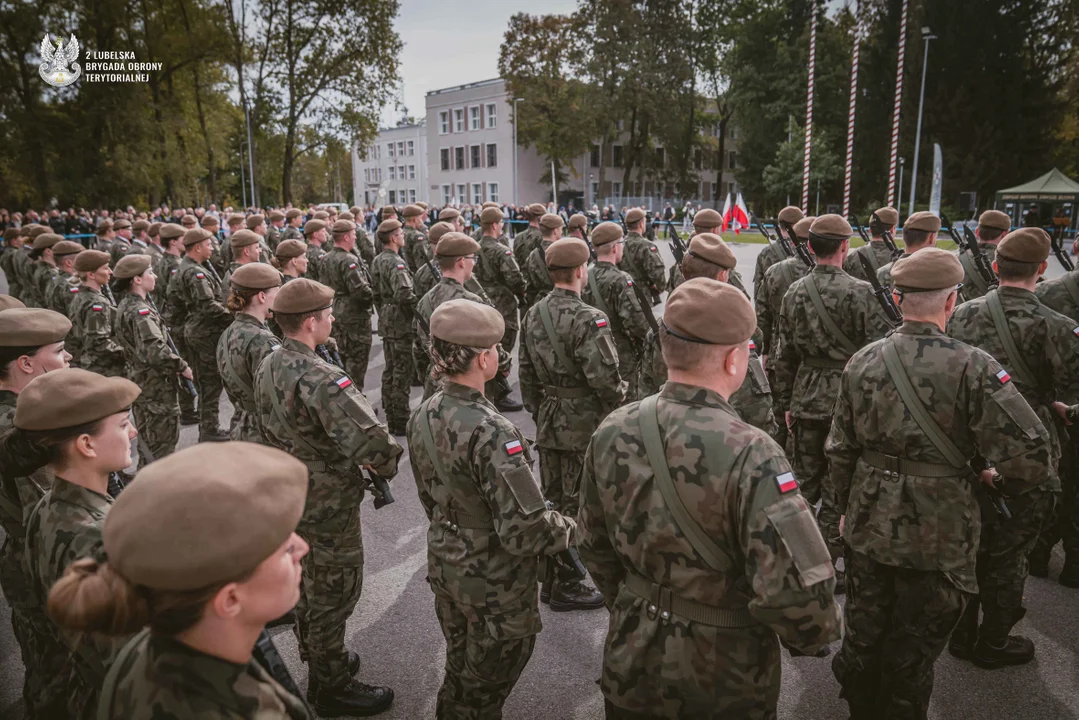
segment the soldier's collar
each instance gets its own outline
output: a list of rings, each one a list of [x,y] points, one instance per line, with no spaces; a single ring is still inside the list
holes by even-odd
[[[475,402],[487,402],[483,394],[479,391],[471,387],[445,379],[442,382],[444,394],[454,397]]]
[[[311,348],[301,341],[291,338],[285,338],[282,343],[283,347],[296,352],[307,355],[314,358],[318,357],[317,353]]]
[[[944,335],[944,333],[935,323],[922,321],[904,320],[903,324],[893,332],[906,335]]]
[[[660,393],[661,397],[670,400],[691,404],[718,408],[738,417],[736,412],[727,400],[713,390],[701,387],[671,381],[667,381],[662,387]]]
[[[843,269],[840,267],[829,265],[818,264],[813,267],[813,272],[827,274],[837,274],[844,273]]]

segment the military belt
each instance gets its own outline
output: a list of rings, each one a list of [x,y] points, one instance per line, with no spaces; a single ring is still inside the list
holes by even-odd
[[[867,449],[863,450],[862,458],[867,464],[890,473],[895,476],[901,475],[909,475],[932,478],[959,477],[964,474],[962,469],[946,464],[917,461],[891,455]]]
[[[801,364],[807,367],[821,369],[826,369],[843,370],[847,364],[847,360],[836,360],[831,358],[821,357],[808,357],[802,359]]]
[[[569,387],[562,387],[550,385],[544,385],[544,391],[547,395],[561,399],[575,399],[589,397],[593,394],[590,387],[585,386]]]
[[[657,615],[665,621],[672,616],[714,627],[736,629],[750,627],[758,624],[746,608],[725,609],[707,605],[674,595],[669,588],[651,581],[631,571],[628,571],[624,582],[626,589],[648,602],[647,611],[651,619]]]
[[[464,513],[456,512],[448,508],[441,508],[443,516],[450,525],[451,531],[456,531],[457,528],[461,528],[475,530],[480,530],[493,531],[493,524],[491,518],[484,518]]]
[[[297,458],[306,465],[310,472],[328,472],[338,470],[335,466],[321,459],[313,459]]]

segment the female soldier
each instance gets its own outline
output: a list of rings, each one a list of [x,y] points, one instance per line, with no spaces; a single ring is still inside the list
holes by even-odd
[[[248,443],[202,444],[181,451],[148,467],[117,501],[105,524],[102,554],[76,561],[54,588],[49,599],[49,612],[69,631],[124,635],[150,625],[122,648],[102,686],[98,717],[131,720],[202,717],[271,720],[307,720],[311,717],[302,701],[285,690],[251,656],[266,622],[286,612],[298,602],[302,560],[309,547],[295,532],[305,504],[308,472],[303,464],[281,451]]]
[[[130,419],[130,407],[141,391],[128,379],[106,377],[80,369],[59,369],[34,378],[19,394],[12,428],[0,438],[0,467],[21,476],[47,466],[55,476],[50,487],[28,517],[24,566],[35,597],[44,606],[50,589],[72,562],[100,551],[102,525],[112,501],[107,492],[110,472],[122,470],[131,464],[131,440],[138,434]],[[92,717],[96,697],[115,648],[107,639],[64,632],[52,625],[51,633],[65,645],[67,716],[74,718]]]
[[[280,341],[266,325],[271,306],[282,282],[280,273],[269,265],[255,262],[238,267],[230,279],[230,294],[227,300],[227,308],[234,313],[234,321],[220,336],[217,347],[217,364],[220,369],[224,387],[235,409],[230,430],[231,439],[262,443],[252,385],[255,372],[264,358],[280,345]],[[290,241],[281,242],[280,248]]]
[[[299,240],[291,239],[280,242],[270,263],[284,275],[283,282],[287,282],[298,277],[303,277],[308,267],[307,245]]]
[[[123,257],[115,268],[114,288],[122,295],[114,322],[113,335],[124,350],[127,377],[143,389],[134,409],[140,433],[139,451],[141,467],[174,452],[179,437],[180,421],[177,374],[191,381],[193,372],[184,359],[171,350],[165,338],[167,331],[163,321],[149,297],[155,290],[157,278],[151,266],[151,255],[134,254]]]

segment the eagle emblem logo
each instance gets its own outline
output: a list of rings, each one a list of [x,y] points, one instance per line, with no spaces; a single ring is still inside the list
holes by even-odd
[[[77,62],[80,48],[77,38],[72,34],[66,43],[61,39],[57,39],[55,45],[47,32],[43,38],[40,45],[41,64],[39,68],[39,74],[45,82],[54,87],[65,87],[72,84],[80,77],[82,72],[81,67]]]

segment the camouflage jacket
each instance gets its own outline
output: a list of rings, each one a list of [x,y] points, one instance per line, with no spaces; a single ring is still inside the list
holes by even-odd
[[[868,258],[875,272],[891,262],[891,253],[884,241],[873,239],[870,244],[855,248],[850,251],[843,265],[843,270],[853,277],[868,282],[869,278],[865,274],[859,256],[863,255]]]
[[[313,717],[302,700],[291,695],[281,686],[255,661],[240,665],[202,653],[170,637],[144,632],[132,641],[136,645],[123,661],[111,697],[101,697],[102,717],[118,720],[193,720],[200,719],[245,720],[252,718],[271,720],[309,720]]]
[[[126,255],[130,251],[132,246],[130,242],[125,238],[117,237],[110,246],[108,251],[110,256],[109,266],[114,269],[120,259]]]
[[[80,282],[76,276],[60,270],[49,286],[46,301],[46,307],[67,317],[70,315],[70,307],[73,296],[79,292]]]
[[[758,294],[761,283],[767,270],[775,264],[781,261],[786,257],[778,244],[769,242],[758,254],[755,265],[753,280],[753,284],[755,289],[754,294]]]
[[[670,293],[685,281],[680,264],[677,263],[672,265],[668,273],[667,289]],[[739,272],[733,268],[728,271],[728,278],[726,282],[737,288],[749,299],[751,299]]]
[[[254,380],[255,374],[263,359],[280,346],[281,342],[266,325],[247,313],[239,312],[232,323],[222,334],[218,341],[216,353],[217,365],[220,370],[223,386],[239,417],[234,424],[234,439],[261,443],[261,433],[259,429],[259,414],[255,399]]]
[[[334,290],[333,311],[335,322],[352,326],[359,322],[369,329],[374,297],[371,273],[363,260],[339,247],[336,247],[321,259],[319,266],[319,281]]]
[[[518,266],[522,269],[526,267],[528,259],[534,249],[540,245],[542,241],[542,234],[538,225],[530,225],[527,229],[515,235],[513,239],[513,254]]]
[[[443,303],[455,299],[467,299],[479,303],[486,303],[484,298],[473,292],[453,278],[443,276],[433,288],[422,296],[417,306],[415,317],[415,331],[425,344],[429,341],[429,325],[431,316],[436,308]]]
[[[322,246],[318,246],[310,244],[307,249],[306,254],[308,261],[308,267],[304,275],[306,278],[321,282],[321,264],[327,253]]]
[[[278,245],[285,240],[291,239],[304,240],[304,236],[301,229],[290,225],[287,225],[283,230],[278,241]]]
[[[479,260],[474,271],[476,278],[486,291],[495,306],[503,315],[509,327],[517,327],[517,318],[518,298],[524,296],[527,284],[513,252],[500,243],[498,239],[485,235],[480,242]]]
[[[428,530],[428,576],[433,590],[463,604],[485,607],[495,613],[508,615],[519,609],[527,610],[537,633],[541,627],[535,600],[542,556],[565,550],[571,544],[575,521],[549,509],[531,469],[532,459],[525,437],[511,421],[499,414],[480,391],[447,380],[440,391],[418,408],[407,425],[410,460],[421,501],[430,523]],[[428,417],[442,476],[424,442],[419,417],[422,412]],[[482,530],[467,525],[488,525]],[[462,516],[479,522],[462,521]]]
[[[959,250],[958,255],[964,269],[964,277],[962,291],[962,297],[964,301],[970,301],[984,296],[990,288],[979,272],[970,252],[965,250]],[[978,245],[990,266],[995,261],[996,244],[992,244],[979,242]]]
[[[638,285],[650,292],[661,293],[666,289],[665,265],[656,245],[637,233],[629,233],[626,237],[623,257],[620,267],[629,274]]]
[[[526,297],[529,307],[547,295],[555,288],[546,263],[545,254],[546,250],[552,243],[542,239],[528,256],[525,264],[522,268],[527,282]]]
[[[783,298],[789,288],[798,280],[808,274],[809,269],[801,259],[796,256],[781,260],[769,268],[764,274],[763,282],[755,287],[754,304],[759,329],[762,334],[761,343],[761,352],[765,355],[773,355],[778,351],[777,338],[778,324]]]
[[[397,339],[408,337],[412,331],[413,314],[417,300],[413,289],[412,278],[405,262],[398,254],[385,249],[375,260],[371,268],[372,287],[375,299],[378,304],[378,332],[382,338]]]
[[[1075,270],[1055,279],[1036,284],[1035,294],[1042,303],[1053,310],[1079,322],[1079,270]]]
[[[7,294],[19,299],[22,293],[22,283],[15,269],[15,256],[24,251],[5,246],[0,249],[0,268],[3,272],[7,282]]]
[[[135,293],[128,292],[122,298],[113,321],[113,335],[124,350],[127,378],[141,387],[142,392],[137,401],[139,405],[155,407],[159,413],[171,411],[177,408],[178,373],[188,369],[188,363],[171,350],[166,340],[166,327],[162,318],[146,300]]]
[[[152,243],[148,243],[138,239],[133,238],[129,249],[125,255],[149,255],[151,258],[151,264],[157,275],[157,268],[161,258],[164,254],[162,249],[159,245]]]
[[[844,365],[851,354],[841,349],[836,337],[825,327],[811,301],[806,284],[811,277],[817,284],[823,305],[845,336],[858,348],[884,336],[890,328],[876,300],[868,283],[852,278],[836,266],[817,265],[810,274],[794,283],[785,295],[781,307],[778,336],[779,349],[770,358],[774,373],[773,393],[779,407],[790,412],[793,418],[829,419]]]
[[[177,321],[182,319],[184,339],[217,337],[232,321],[232,316],[221,301],[221,284],[214,270],[204,266],[185,256],[180,263],[178,272],[169,286],[170,326],[175,330]]]
[[[281,240],[283,228],[279,228],[271,223],[266,227],[266,233],[264,240],[267,246],[271,251],[275,251]]]
[[[891,269],[895,261],[890,261],[878,269],[877,274],[878,280],[882,287],[889,291],[893,286],[891,276]],[[909,257],[913,253],[904,252],[897,260]]]
[[[588,281],[582,293],[582,300],[603,312],[608,318],[620,359],[639,356],[642,346],[650,328],[636,293],[633,278],[610,262],[597,262],[588,268]]]
[[[405,226],[404,231],[404,246],[401,254],[405,259],[411,273],[415,273],[424,262],[424,257],[419,254],[425,251],[427,242],[427,236],[424,229],[414,228]]]
[[[30,287],[32,295],[33,307],[48,308],[48,291],[53,281],[59,273],[58,268],[43,261],[39,260],[33,265],[32,276],[32,281]]]
[[[32,272],[34,268],[34,263],[24,245],[24,249],[12,253],[11,265],[20,292],[19,299],[25,303],[28,307],[35,307],[31,304],[32,296]],[[13,285],[9,277],[9,286]]]
[[[421,263],[419,268],[413,277],[415,296],[422,299],[431,289],[437,285],[441,278],[441,272],[435,273],[430,264],[425,261]]]
[[[732,567],[727,571],[713,568],[686,539],[658,489],[640,430],[640,402],[614,410],[599,426],[586,453],[582,475],[577,544],[585,564],[605,598],[611,614],[604,655],[603,692],[620,708],[661,717],[773,717],[779,688],[780,654],[776,634],[787,644],[809,654],[840,637],[840,610],[834,599],[834,571],[824,542],[781,448],[764,433],[740,421],[731,406],[714,391],[668,381],[660,392],[657,410],[661,438],[675,488],[691,517],[728,556]],[[625,584],[631,574],[684,600],[719,609],[748,612],[747,627],[722,630],[692,623],[675,613],[661,615]],[[678,684],[689,692],[662,692]]]
[[[182,330],[183,320],[178,324],[173,321],[170,311],[169,298],[169,286],[179,273],[179,268],[182,258],[168,253],[163,253],[155,269],[157,280],[153,295],[156,303],[170,327],[178,327]]]
[[[358,256],[362,258],[369,267],[376,256],[374,244],[364,229],[357,223],[356,234],[356,241],[354,251]]]
[[[958,589],[976,594],[975,562],[982,517],[971,483],[958,471],[955,477],[925,477],[907,472],[896,473],[869,464],[862,454],[868,451],[919,462],[946,465],[946,461],[905,406],[883,360],[884,342],[892,342],[920,400],[952,441],[969,459],[977,455],[994,464],[1003,477],[1016,480],[1006,492],[1021,492],[1029,478],[1045,478],[1049,463],[1048,432],[1001,367],[989,354],[943,334],[933,323],[905,322],[885,340],[872,343],[852,356],[840,380],[831,429],[826,445],[838,511],[846,516],[844,538],[850,548],[888,566],[945,572]]]
[[[68,337],[74,339],[81,367],[104,375],[124,376],[124,356],[122,347],[113,336],[114,319],[117,309],[101,291],[93,289],[85,285],[81,285],[78,292],[73,298],[69,308],[73,328]]]
[[[544,448],[583,451],[596,427],[609,412],[623,402],[626,385],[619,374],[617,353],[607,318],[603,313],[584,303],[578,295],[570,290],[555,288],[549,295],[530,309],[523,320],[519,356],[519,375],[524,406],[537,417],[537,444]],[[561,361],[557,350],[542,321],[541,307],[549,308],[555,334],[566,357],[566,362]]]

